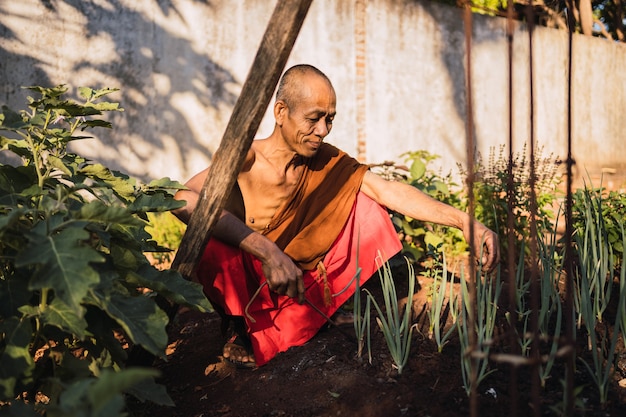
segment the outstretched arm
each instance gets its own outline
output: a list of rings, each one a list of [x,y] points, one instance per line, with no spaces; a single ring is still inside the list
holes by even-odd
[[[499,247],[497,235],[477,220],[473,220],[474,232],[474,241],[470,243],[470,223],[471,219],[468,214],[449,205],[434,199],[412,186],[404,183],[386,180],[376,174],[368,171],[365,175],[361,189],[364,193],[377,202],[391,210],[398,212],[417,220],[458,228],[462,231],[467,242],[472,245],[475,254],[482,255],[483,270],[492,271],[499,262]]]

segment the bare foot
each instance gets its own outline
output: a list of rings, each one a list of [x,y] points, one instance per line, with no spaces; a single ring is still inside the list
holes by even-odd
[[[256,367],[256,363],[249,340],[245,340],[245,338],[236,334],[234,334],[223,347],[223,358],[240,367],[247,368],[252,368]]]

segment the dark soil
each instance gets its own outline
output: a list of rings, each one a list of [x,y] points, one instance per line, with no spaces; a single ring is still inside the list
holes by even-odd
[[[170,344],[167,361],[157,361],[155,365],[162,373],[159,383],[165,385],[176,407],[162,407],[146,404],[132,405],[131,414],[137,416],[180,417],[283,416],[471,416],[470,400],[465,391],[461,371],[461,355],[459,341],[455,336],[438,354],[436,343],[427,337],[428,325],[425,315],[427,300],[424,279],[420,278],[423,287],[414,298],[413,304],[419,331],[414,332],[409,363],[400,376],[394,368],[381,331],[373,331],[372,338],[373,355],[371,365],[366,357],[356,358],[356,344],[345,335],[355,333],[351,324],[341,330],[334,327],[325,327],[305,345],[280,354],[267,364],[254,370],[236,368],[221,357],[224,340],[220,332],[220,319],[216,313],[200,313],[188,310],[180,312],[170,328]],[[514,374],[506,363],[491,363],[492,372],[480,385],[475,398],[477,415],[484,417],[496,416],[559,415],[552,410],[562,401],[562,380],[564,364],[557,361],[551,378],[539,392],[539,413],[533,414],[532,385],[528,367],[519,367]],[[603,410],[599,405],[596,388],[583,364],[577,361],[575,385],[584,387],[578,398],[577,416],[626,416],[626,388],[619,388],[617,381],[626,377],[618,368],[611,387],[607,406]],[[376,296],[381,295],[378,280],[375,276],[367,286]],[[493,349],[505,353],[508,347],[502,342]],[[578,355],[586,355],[583,346]],[[619,354],[625,360],[623,348]]]

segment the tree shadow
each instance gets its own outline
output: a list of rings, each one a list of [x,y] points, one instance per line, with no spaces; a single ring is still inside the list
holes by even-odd
[[[89,78],[98,81],[88,87],[98,88],[122,86],[119,101],[126,112],[109,117],[114,127],[113,132],[97,132],[99,141],[110,150],[94,158],[109,167],[122,170],[144,180],[149,174],[154,149],[172,149],[172,141],[176,147],[171,151],[172,164],[186,167],[190,156],[199,153],[211,160],[212,154],[207,142],[200,142],[192,127],[193,121],[174,99],[184,94],[192,97],[204,108],[233,107],[238,97],[229,88],[237,89],[241,82],[211,57],[196,50],[188,39],[184,38],[171,28],[161,24],[150,13],[176,17],[186,25],[183,14],[171,0],[153,0],[150,11],[146,11],[146,2],[134,6],[119,0],[100,2],[86,2],[82,0],[38,0],[40,7],[36,8],[44,16],[28,16],[36,7],[31,4],[22,8],[0,5],[0,73],[4,81],[3,102],[14,108],[23,108],[27,92],[20,90],[19,86],[30,85],[51,86],[52,78],[58,79],[61,71],[68,79],[66,84],[72,84],[72,75],[87,72],[97,74]],[[70,51],[71,57],[62,56],[67,50],[54,50],[53,43],[38,36],[22,37],[11,28],[18,24],[28,25],[31,20],[49,20],[51,29],[63,24],[63,32],[79,32],[89,39],[104,39],[103,53],[115,51],[105,56],[97,56],[98,51],[85,51],[84,58],[75,59],[78,53]],[[133,152],[133,162],[123,165],[117,149],[120,144],[120,131],[129,133],[131,137],[122,145]],[[68,7],[79,13],[76,21],[66,21]],[[198,7],[212,7],[210,0],[195,0]],[[205,138],[221,137],[222,132],[206,132]],[[50,30],[50,34],[62,37],[58,41],[63,48],[64,36]],[[49,68],[54,68],[58,76],[49,76]],[[164,51],[176,51],[176,56],[166,56]],[[141,132],[144,136],[135,141],[135,132]],[[7,41],[13,43],[10,49],[4,47]],[[87,44],[98,48],[98,42]],[[150,124],[151,129],[145,129],[145,124]]]

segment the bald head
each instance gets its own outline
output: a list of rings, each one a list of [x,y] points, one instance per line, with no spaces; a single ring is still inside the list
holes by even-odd
[[[327,83],[330,88],[334,90],[331,82],[327,76],[320,70],[313,66],[305,64],[299,64],[288,69],[281,78],[276,95],[276,99],[284,102],[288,108],[293,109],[302,98],[304,92],[303,85],[306,78],[310,79],[310,77],[320,79]]]

